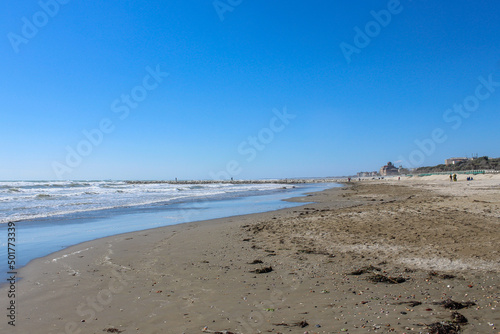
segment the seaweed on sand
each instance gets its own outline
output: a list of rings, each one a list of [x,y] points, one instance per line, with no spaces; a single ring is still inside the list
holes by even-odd
[[[447,300],[439,302],[435,302],[432,304],[436,305],[440,305],[447,309],[453,310],[457,310],[470,307],[476,305],[474,302],[468,302],[462,303],[454,301],[450,299],[447,299]]]
[[[460,326],[457,324],[445,322],[438,322],[427,325],[430,334],[456,334],[460,333]]]
[[[268,273],[273,271],[272,267],[270,266],[271,267],[266,267],[257,269],[251,272],[253,272],[259,274]]]
[[[391,277],[379,274],[374,274],[370,276],[366,279],[374,283],[383,283],[394,284],[398,284],[402,283],[406,281],[406,279],[402,277]]]
[[[371,265],[369,266],[363,267],[359,269],[355,270],[350,273],[347,274],[349,275],[361,275],[370,272],[376,271],[380,271],[381,269]]]

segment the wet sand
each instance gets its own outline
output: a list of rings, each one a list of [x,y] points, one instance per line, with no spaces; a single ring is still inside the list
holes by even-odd
[[[201,333],[206,332],[247,333],[430,333],[433,323],[456,321],[448,327],[461,327],[463,333],[500,333],[500,277],[500,176],[476,176],[474,181],[449,182],[445,177],[407,178],[351,182],[344,187],[313,194],[295,200],[315,203],[278,211],[185,224],[119,235],[83,243],[34,261],[21,270],[22,281],[16,285],[16,327],[8,326],[6,316],[0,324],[0,333]],[[7,296],[6,287],[1,296]]]

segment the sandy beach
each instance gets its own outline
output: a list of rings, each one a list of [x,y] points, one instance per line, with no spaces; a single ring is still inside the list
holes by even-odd
[[[388,333],[453,333],[460,328],[461,333],[500,333],[500,175],[478,175],[471,181],[449,182],[447,175],[430,177],[353,181],[341,187],[294,199],[306,205],[272,212],[190,223],[125,234],[83,243],[34,261],[20,271],[21,280],[16,287],[16,327],[9,326],[7,316],[0,324],[1,333],[204,333]],[[3,287],[1,294],[6,297],[9,287]]]

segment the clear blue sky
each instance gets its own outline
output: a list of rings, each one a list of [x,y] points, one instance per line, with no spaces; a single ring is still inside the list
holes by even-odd
[[[1,119],[0,124],[0,179],[211,179],[213,175],[232,176],[236,179],[256,178],[347,175],[363,170],[377,170],[388,161],[404,160],[412,165],[430,165],[443,163],[445,158],[473,154],[500,157],[500,3],[496,1],[422,1],[277,1],[198,0],[166,1],[161,0],[111,1],[26,0],[21,2],[8,0],[1,3],[0,82]],[[464,102],[471,112],[449,110]],[[94,134],[93,143],[84,136],[84,130]],[[276,117],[285,109],[288,116],[283,120]],[[436,128],[439,136],[431,137]]]

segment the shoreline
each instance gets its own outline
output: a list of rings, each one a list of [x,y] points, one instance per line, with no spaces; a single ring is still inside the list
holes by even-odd
[[[16,262],[19,270],[33,260],[81,243],[119,234],[171,225],[176,225],[186,222],[202,221],[220,217],[226,217],[263,211],[275,210],[288,206],[291,201],[285,201],[291,198],[305,196],[304,192],[319,191],[326,188],[340,185],[327,183],[323,185],[298,185],[283,191],[282,190],[260,194],[252,193],[240,196],[218,199],[201,199],[193,198],[193,200],[170,204],[164,207],[152,207],[145,211],[137,207],[117,208],[93,211],[89,213],[76,213],[66,216],[57,216],[53,219],[59,220],[59,224],[55,225],[50,218],[40,218],[40,223],[35,220],[31,221],[15,222],[18,233],[22,233],[29,242],[22,246],[28,250],[24,252],[19,247]],[[1,269],[5,269],[0,277],[7,278],[7,267]],[[44,244],[44,249],[37,250],[37,243]],[[24,223],[32,227],[25,227]],[[0,287],[5,284],[0,283]],[[37,234],[39,230],[41,234]]]
[[[298,196],[282,199],[283,202],[302,203],[302,205],[294,207],[278,209],[274,210],[261,212],[237,215],[211,219],[206,219],[183,223],[149,228],[143,230],[127,232],[98,238],[77,243],[77,244],[66,247],[65,248],[40,257],[35,258],[22,267],[17,270],[20,273],[33,262],[39,260],[46,260],[57,255],[63,255],[70,249],[83,247],[85,244],[104,241],[109,238],[123,237],[144,232],[150,232],[167,228],[172,228],[184,226],[185,225],[188,230],[190,224],[216,224],[220,221],[232,220],[238,218],[251,217],[255,215],[263,215],[275,213],[279,214],[290,210],[297,209],[309,204],[313,204],[308,198],[333,189],[340,189],[349,185],[345,182],[335,182],[343,185],[339,187],[334,187],[323,190],[312,192],[307,192],[300,196]],[[1,284],[0,289],[3,287]]]
[[[243,217],[256,215],[283,211],[293,209],[299,208],[302,206],[296,206],[298,207],[284,208],[262,212],[229,216],[225,217],[187,222],[163,226],[148,228],[143,230],[120,233],[114,235],[101,237],[94,239],[81,242],[78,243],[40,257],[35,258],[31,260],[25,265],[17,270],[18,274],[22,273],[26,267],[38,260],[44,262],[54,256],[58,259],[57,255],[66,255],[67,251],[71,249],[84,247],[85,244],[90,243],[101,243],[101,241],[106,241],[107,238],[122,237],[139,233],[158,230],[166,228],[173,228],[185,225],[194,224],[213,224],[220,220],[235,219],[239,217]],[[306,201],[305,199],[318,193],[333,189],[341,188],[343,187],[333,187],[328,189],[315,192],[307,192],[300,196],[293,197],[282,199],[282,201],[296,203],[305,203],[302,205],[307,205],[311,201]],[[4,288],[6,283],[0,284],[0,289]],[[24,278],[19,274],[19,280]],[[335,182],[338,184],[343,184],[340,182]],[[186,228],[190,228],[187,225]]]
[[[463,333],[497,333],[498,323],[500,257],[497,250],[500,182],[447,184],[436,179],[351,182],[348,187],[334,188],[292,199],[306,205],[274,211],[163,227],[113,236],[86,242],[32,261],[19,272],[25,277],[18,285],[19,314],[17,320],[20,332],[39,331],[54,333],[74,332],[97,333],[116,329],[125,333],[201,333],[202,329],[240,333],[274,332],[313,333],[365,332],[369,329],[378,332],[421,333],[432,322],[450,320],[451,311],[433,304],[450,298],[458,302],[473,302],[477,305],[458,310],[469,320],[467,325],[462,324]],[[367,280],[371,272],[394,278],[405,278],[402,284],[372,283]],[[348,273],[373,265],[367,273],[354,275]],[[272,271],[260,274],[252,271],[271,267]],[[309,323],[306,329],[293,325],[302,321]],[[52,310],[43,307],[47,302],[54,306]],[[13,329],[0,322],[0,329]],[[414,300],[423,304],[411,306]],[[262,264],[249,264],[258,259]]]

